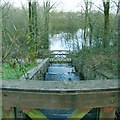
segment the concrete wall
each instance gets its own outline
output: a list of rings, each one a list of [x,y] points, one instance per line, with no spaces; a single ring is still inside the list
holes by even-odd
[[[24,75],[21,77],[20,76],[20,80],[44,80],[44,76],[47,70],[50,63],[48,58],[43,60],[38,64],[39,65],[33,68]]]

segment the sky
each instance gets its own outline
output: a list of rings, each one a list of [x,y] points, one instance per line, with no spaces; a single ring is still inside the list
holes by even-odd
[[[71,11],[80,11],[81,9],[81,5],[83,5],[83,0],[51,0],[52,3],[56,3],[56,7],[57,5],[56,10]],[[21,3],[26,6],[27,6],[27,1],[29,0],[2,0],[5,1],[11,1],[9,2],[13,4],[11,5],[14,5],[16,7],[21,7]],[[90,0],[93,1],[94,4],[98,6],[100,5],[102,0]],[[39,4],[42,4],[43,2],[43,0],[37,0]]]

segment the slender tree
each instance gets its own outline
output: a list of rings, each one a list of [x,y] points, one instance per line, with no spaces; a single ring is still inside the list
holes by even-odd
[[[90,8],[89,9],[88,18],[89,30],[89,45],[92,46],[93,34],[93,22],[90,16],[91,12],[92,4],[92,0],[89,4]]]
[[[38,41],[38,27],[37,14],[37,2],[33,2],[32,5],[32,23],[33,35],[33,39],[35,47],[35,51],[37,52],[37,48],[38,44],[37,45]]]
[[[32,40],[32,5],[31,0],[29,0],[29,32]]]
[[[49,19],[50,5],[50,1],[46,1],[45,3],[44,1],[44,49],[49,49]]]
[[[28,50],[30,50],[30,54],[33,56],[31,56],[34,60],[34,56],[35,58],[36,56],[35,52],[36,54],[38,50],[37,48],[38,44],[37,43],[38,29],[37,14],[37,2],[35,1],[31,2],[33,1],[29,0],[29,31],[30,35],[29,46],[27,47],[31,48]]]
[[[93,26],[92,21],[89,17],[89,30],[90,28],[89,35],[89,45],[92,46],[93,34]]]
[[[109,16],[110,4],[110,0],[103,0],[104,14],[104,40],[103,38],[104,42],[103,40],[103,46],[104,48],[108,46],[109,44],[109,37],[108,39],[109,31]]]
[[[84,2],[85,8],[83,8],[84,10],[84,17],[85,15],[84,20],[84,26],[83,35],[84,43],[83,41],[84,45],[83,43],[83,48],[87,46],[88,44],[87,40],[89,37],[89,45],[91,46],[92,45],[93,33],[93,26],[92,19],[90,17],[92,5],[92,0],[91,2],[88,0],[84,0]]]
[[[88,18],[88,0],[86,0],[84,1],[85,5],[85,20],[84,33],[83,35],[84,39],[84,47],[88,46],[87,45],[87,34],[88,30],[87,26]]]
[[[44,14],[44,37],[43,38],[44,42],[42,43],[44,43],[43,48],[48,50],[49,48],[49,43],[50,45],[49,40],[49,24],[50,12],[53,7],[54,7],[56,3],[51,4],[50,0],[45,0],[47,1],[43,2]]]

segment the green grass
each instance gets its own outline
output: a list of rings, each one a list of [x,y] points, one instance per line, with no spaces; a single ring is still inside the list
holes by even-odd
[[[3,63],[2,66],[2,71],[0,73],[0,77],[3,79],[18,79],[26,72],[35,66],[37,65],[35,63],[23,64],[22,63],[21,68],[19,64],[16,64],[15,67],[13,67],[9,64],[7,63]]]

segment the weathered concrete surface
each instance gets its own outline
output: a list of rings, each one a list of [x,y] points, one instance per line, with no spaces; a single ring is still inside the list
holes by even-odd
[[[39,80],[37,79],[42,80],[44,80],[44,75],[46,72],[50,63],[49,64],[49,59],[47,59],[49,58],[45,59],[38,64],[39,65],[33,68],[24,75],[21,77],[20,76],[20,80],[28,80],[26,79],[33,80]]]
[[[118,86],[118,81],[116,80],[89,80],[76,82],[74,81],[69,82],[63,81],[65,82],[59,81],[40,81],[34,80],[28,81],[30,80],[20,81],[22,80],[16,81],[10,81],[4,80],[2,84],[2,89],[3,95],[2,93],[3,106],[10,107],[16,107],[25,108],[30,107],[28,108],[55,109],[63,109],[80,108],[78,107],[85,108],[108,107],[111,106],[111,107],[118,106],[118,92],[120,92]]]

